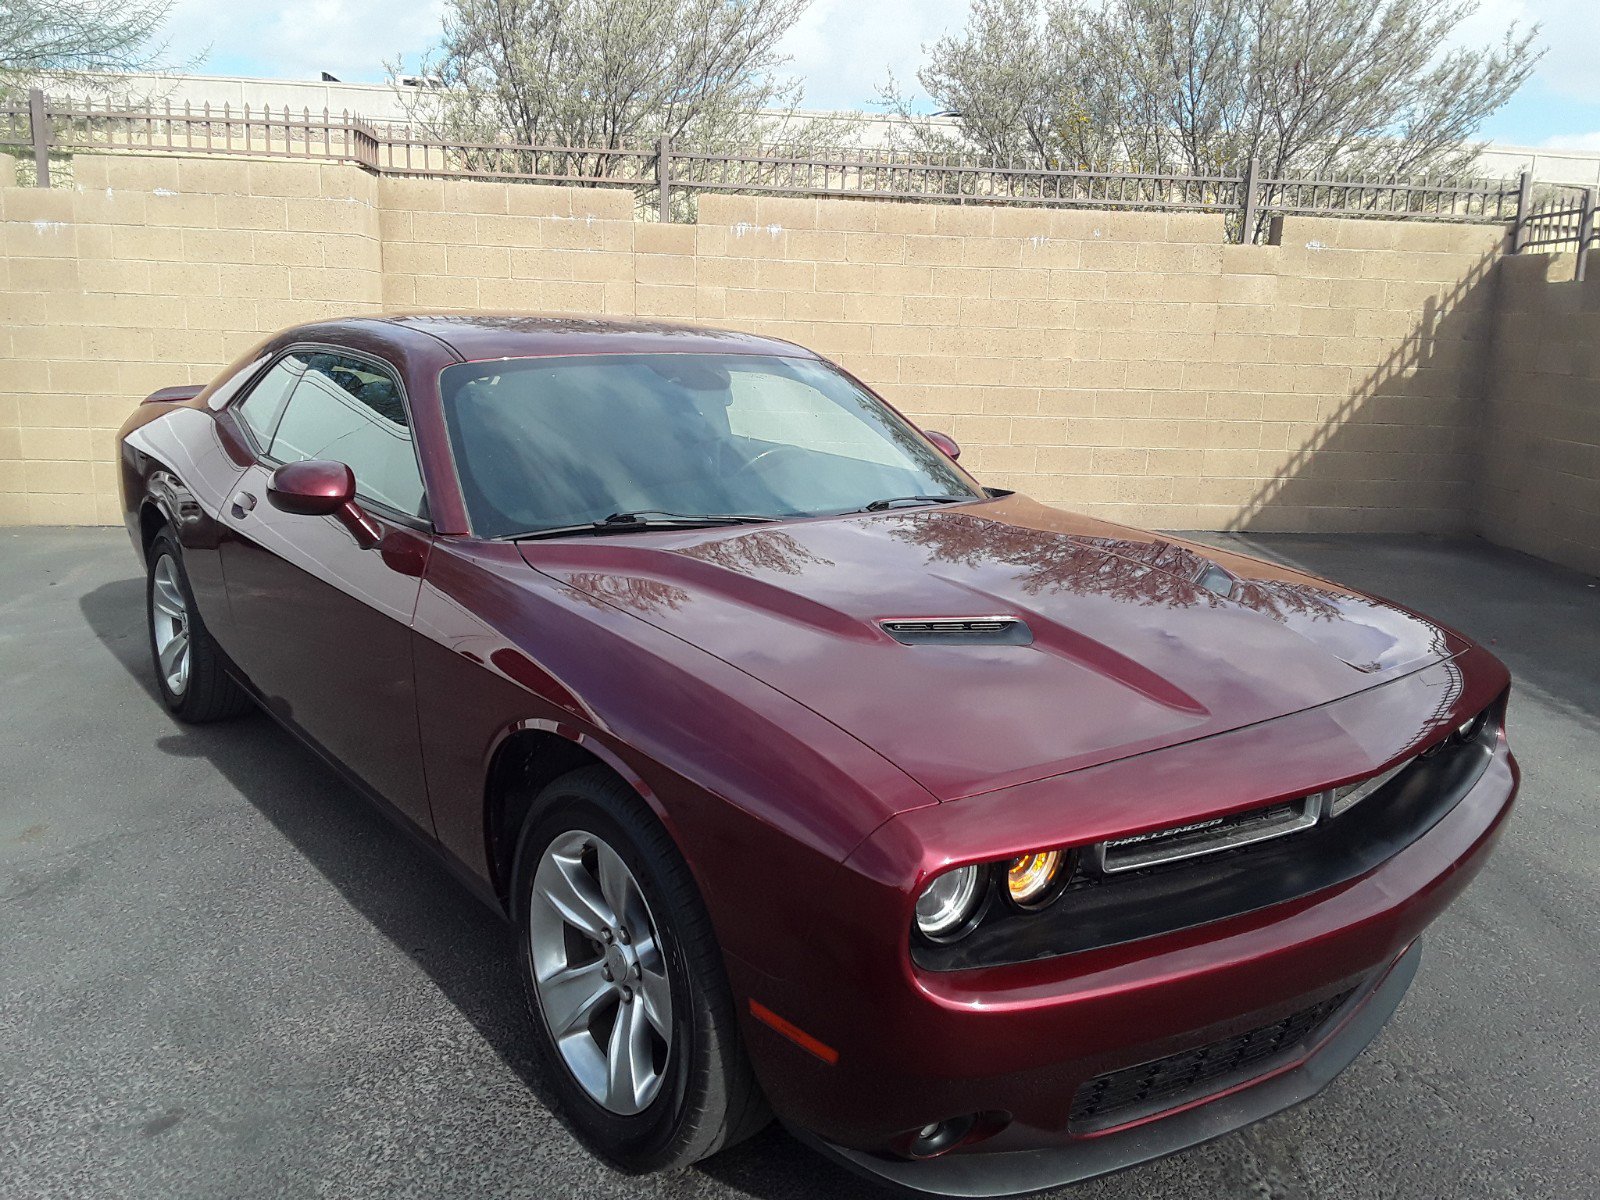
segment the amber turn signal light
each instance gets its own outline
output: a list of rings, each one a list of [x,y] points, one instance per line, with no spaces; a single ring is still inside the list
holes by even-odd
[[[1021,855],[1007,863],[1006,887],[1010,899],[1021,907],[1035,907],[1052,897],[1062,876],[1064,856],[1060,851],[1051,850]]]

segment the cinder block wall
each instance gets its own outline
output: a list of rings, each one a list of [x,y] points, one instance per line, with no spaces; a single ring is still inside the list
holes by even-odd
[[[1495,331],[1483,423],[1481,487],[1474,493],[1477,528],[1495,541],[1600,576],[1600,255],[1591,255],[1592,276],[1584,283],[1572,282],[1572,259],[1531,255],[1505,259],[1500,269]]]
[[[702,196],[697,225],[638,224],[628,192],[374,178],[355,168],[281,162],[79,156],[75,190],[0,189],[5,258],[0,283],[0,523],[115,521],[111,436],[134,401],[160,385],[204,380],[266,333],[299,320],[386,308],[511,309],[651,316],[752,329],[790,338],[838,359],[926,425],[953,433],[984,480],[1115,519],[1164,528],[1466,531],[1470,526],[1499,230],[1380,222],[1290,220],[1282,247],[1225,246],[1219,217]]]
[[[0,189],[0,249],[0,523],[92,524],[121,522],[116,494],[114,433],[140,398],[161,386],[206,381],[273,328],[325,314],[377,310],[383,290],[374,179],[357,169],[228,160],[78,156],[73,189]]]

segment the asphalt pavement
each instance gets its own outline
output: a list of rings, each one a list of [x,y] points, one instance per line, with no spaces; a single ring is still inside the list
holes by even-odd
[[[507,931],[423,852],[279,729],[260,716],[199,730],[178,726],[159,706],[147,657],[140,568],[122,530],[15,529],[0,532],[0,1198],[307,1197],[487,1200],[492,1197],[877,1198],[887,1194],[821,1160],[776,1129],[701,1166],[643,1180],[615,1174],[589,1157],[555,1115],[533,1059]],[[1509,730],[1526,775],[1519,808],[1485,872],[1432,930],[1412,994],[1377,1042],[1322,1095],[1294,1110],[1206,1146],[1063,1193],[1079,1200],[1595,1197],[1600,1183],[1600,590],[1594,580],[1476,542],[1410,537],[1217,536],[1217,540],[1407,602],[1492,645],[1516,678]]]

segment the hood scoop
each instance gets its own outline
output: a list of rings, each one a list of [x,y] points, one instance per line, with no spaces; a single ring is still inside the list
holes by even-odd
[[[880,620],[880,627],[893,638],[904,645],[1031,645],[1034,639],[1030,628],[1022,619],[1012,616],[980,616],[976,617],[895,618]]]

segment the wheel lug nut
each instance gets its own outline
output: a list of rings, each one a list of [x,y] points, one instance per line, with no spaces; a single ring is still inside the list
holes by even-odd
[[[627,930],[625,927],[618,930],[618,940],[623,944],[629,944],[630,938]]]
[[[635,979],[642,977],[641,967],[639,963],[635,962],[632,966],[631,973]]]
[[[601,940],[608,944],[612,942],[614,938],[613,932],[608,928],[602,930],[601,935]]]
[[[608,983],[614,980],[613,972],[609,965],[602,968],[603,977]]]
[[[632,989],[628,987],[623,987],[621,991],[621,997],[624,1002],[631,1002],[633,995]]]

